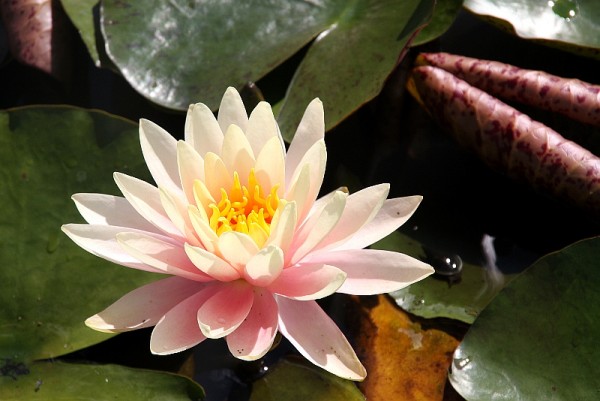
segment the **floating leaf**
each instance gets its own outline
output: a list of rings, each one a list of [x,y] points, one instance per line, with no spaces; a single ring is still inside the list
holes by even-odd
[[[504,26],[508,25],[518,36],[528,39],[542,40],[546,43],[575,52],[597,57],[599,56],[600,42],[600,4],[595,0],[562,0],[542,1],[534,0],[520,1],[517,6],[513,0],[465,0],[464,7],[470,11]]]
[[[449,366],[451,362],[451,356],[458,344],[458,340],[446,333],[436,329],[423,330],[419,324],[412,321],[407,314],[396,307],[386,295],[380,295],[376,299],[354,298],[358,311],[352,310],[353,321],[360,315],[359,333],[356,337],[357,350],[368,372],[367,378],[359,386],[368,400],[427,400],[431,401],[442,400]]]
[[[496,266],[482,266],[464,261],[460,275],[453,279],[436,274],[402,289],[389,294],[395,299],[398,306],[411,313],[426,318],[434,318],[441,317],[459,320],[471,324],[489,302],[514,275],[503,275]],[[430,263],[422,244],[399,232],[395,232],[374,245],[375,248],[402,252],[417,256]],[[448,254],[448,258],[454,256]],[[433,263],[434,269],[437,264]]]
[[[116,185],[112,181],[112,173],[116,170],[140,177],[150,177],[140,152],[136,125],[128,121],[103,113],[67,107],[30,107],[0,112],[0,179],[2,183],[0,202],[3,212],[0,217],[0,241],[2,248],[0,255],[0,325],[2,332],[0,339],[0,358],[22,361],[55,357],[107,339],[111,336],[89,329],[83,323],[86,318],[101,310],[125,293],[156,278],[157,276],[116,266],[83,251],[65,236],[60,229],[62,223],[82,221],[70,197],[77,192],[117,193]]]
[[[94,20],[93,9],[99,2],[99,0],[61,0],[62,6],[70,19],[77,29],[91,56],[96,66],[100,66],[100,59],[97,47],[96,46],[96,34]]]
[[[600,127],[600,86],[581,81],[577,79],[569,79],[549,74],[545,72],[522,69],[515,66],[499,62],[472,58],[445,53],[421,53],[417,59],[417,63],[429,65],[443,69],[474,86],[494,96],[508,100],[512,100],[562,114],[575,120]]]
[[[267,374],[253,383],[250,401],[304,401],[308,400],[315,401],[364,401],[365,398],[352,381],[345,380],[313,365],[309,365],[302,361],[297,361],[289,359],[281,359],[277,364],[270,368]]]
[[[281,108],[282,131],[289,141],[308,103],[315,97],[322,97],[326,108],[327,127],[331,127],[378,93],[414,32],[430,18],[434,0],[396,0],[389,2],[378,0],[361,0],[350,2],[343,0],[303,1],[298,0],[250,1],[233,3],[218,1],[168,1],[151,0],[145,2],[106,0],[101,3],[101,22],[107,53],[133,88],[150,100],[168,108],[186,110],[191,103],[201,101],[213,109],[218,107],[224,88],[231,85],[240,88],[249,82],[257,81],[311,42]]]
[[[509,284],[490,304],[473,324],[455,353],[450,380],[455,389],[469,401],[484,400],[543,400],[564,401],[597,399],[600,389],[600,348],[597,343],[600,333],[600,321],[597,317],[600,303],[600,277],[597,270],[600,257],[600,237],[578,242],[558,252],[545,256]]]
[[[51,401],[70,400],[90,401],[127,400],[179,400],[184,401],[201,400],[205,397],[201,386],[182,376],[163,372],[135,369],[114,365],[88,365],[54,362],[36,362],[26,368],[27,372],[14,377],[0,374],[0,398],[4,401],[37,400]]]
[[[413,69],[409,84],[409,90],[441,124],[452,133],[456,140],[479,155],[488,165],[515,178],[529,183],[540,190],[569,201],[596,216],[600,216],[600,159],[584,148],[573,142],[567,140],[553,130],[442,69],[430,66],[421,66]]]
[[[430,20],[435,1],[430,0],[385,2],[374,0],[367,0],[356,2],[346,2],[346,8],[336,19],[311,45],[293,77],[285,97],[279,108],[278,119],[285,139],[289,141],[304,112],[305,105],[318,96],[324,103],[327,129],[331,128],[380,92],[386,79],[402,57],[404,50],[417,31]]]
[[[462,8],[463,0],[438,0],[435,4],[434,11],[431,20],[423,29],[419,31],[415,38],[411,41],[410,46],[418,46],[433,40],[437,38],[447,31],[453,23],[458,13]]]

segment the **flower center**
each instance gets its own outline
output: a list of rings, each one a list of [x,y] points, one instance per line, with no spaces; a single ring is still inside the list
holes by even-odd
[[[235,231],[249,235],[256,243],[260,247],[265,243],[270,233],[270,226],[272,218],[280,202],[277,192],[279,185],[273,186],[267,195],[258,181],[252,168],[249,174],[248,187],[241,184],[238,173],[234,172],[233,184],[229,192],[221,187],[221,200],[217,203],[212,203],[208,205],[211,211],[209,224],[218,236],[227,231]]]

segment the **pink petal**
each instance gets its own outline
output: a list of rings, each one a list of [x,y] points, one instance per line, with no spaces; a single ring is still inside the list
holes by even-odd
[[[303,356],[316,365],[340,377],[351,380],[363,380],[366,376],[366,371],[343,334],[336,325],[318,305],[315,301],[297,301],[281,297],[276,297],[279,309],[279,330],[297,349]]]
[[[153,326],[173,307],[188,297],[205,288],[206,284],[196,282],[176,277],[169,277],[140,287],[126,294],[103,311],[87,319],[84,324],[96,330],[107,332],[123,332]]]
[[[226,132],[231,124],[235,124],[243,130],[245,131],[248,121],[247,113],[242,100],[237,90],[232,87],[228,87],[221,101],[218,113],[218,122],[222,132]]]
[[[283,141],[279,133],[279,129],[274,117],[270,104],[266,102],[262,101],[253,110],[250,115],[246,129],[244,130],[256,156],[262,150],[266,143],[275,138],[277,143],[280,145],[278,150],[282,153],[285,152]]]
[[[201,103],[190,105],[186,118],[185,127],[185,141],[193,147],[202,158],[208,152],[219,154],[222,148],[223,134],[212,111],[205,105]]]
[[[192,246],[185,244],[185,252],[193,264],[200,270],[216,280],[226,282],[235,280],[241,277],[240,272],[216,255],[201,248]]]
[[[307,263],[324,263],[338,267],[347,274],[347,278],[337,292],[359,295],[371,295],[391,292],[403,288],[428,276],[434,272],[433,268],[429,265],[407,255],[400,253],[381,250],[366,249],[348,250],[310,254]]]
[[[78,210],[82,216],[89,224],[96,225],[108,225],[135,228],[143,231],[158,232],[157,228],[151,224],[138,213],[125,198],[111,195],[84,193],[79,193],[72,196]]]
[[[143,263],[126,252],[116,241],[116,235],[123,232],[132,232],[152,234],[138,230],[123,227],[100,225],[76,224],[66,224],[61,227],[63,232],[80,247],[94,255],[114,263],[124,266],[140,270],[156,273],[162,273],[160,270]],[[166,236],[161,238],[169,240]]]
[[[259,251],[258,253],[251,258],[245,266],[244,276],[249,283],[255,286],[263,287],[270,284],[278,278],[283,269],[284,257],[283,252],[280,248],[273,246],[267,246]]]
[[[357,231],[355,235],[345,242],[335,246],[335,250],[350,249],[360,249],[370,245],[378,241],[393,232],[410,218],[422,200],[422,196],[411,196],[407,197],[389,199],[385,201],[382,207],[373,219]]]
[[[307,221],[305,225],[301,227],[291,246],[294,250],[292,255],[290,264],[294,264],[298,262],[314,248],[320,244],[333,229],[338,222],[343,212],[347,196],[346,192],[336,191],[321,212],[310,217],[310,221]]]
[[[218,242],[218,247],[222,257],[241,272],[248,261],[257,253],[259,249],[255,242],[248,235],[241,233],[232,231],[228,231],[220,235]]]
[[[197,319],[203,334],[209,338],[220,338],[225,336],[232,332],[239,327],[247,316],[252,306],[254,297],[253,288],[243,281],[238,280],[228,283],[221,284],[218,291],[204,303],[198,311]]]
[[[177,160],[181,185],[186,196],[187,201],[190,205],[195,203],[194,188],[194,180],[204,180],[204,161],[201,156],[197,153],[191,145],[183,141],[179,141],[177,144]]]
[[[307,107],[293,139],[290,144],[286,157],[286,183],[291,183],[294,172],[302,165],[301,161],[304,156],[315,143],[323,139],[325,130],[323,103],[318,99],[314,99]]]
[[[139,129],[142,152],[147,165],[157,186],[164,187],[177,192],[181,192],[176,153],[176,140],[166,131],[156,124],[148,120],[141,119]]]
[[[251,146],[242,130],[237,125],[230,125],[224,136],[223,147],[221,157],[228,171],[238,173],[242,185],[247,185],[250,169],[254,167],[255,161],[255,157]]]
[[[175,275],[191,280],[203,282],[212,281],[212,277],[205,274],[197,269],[187,256],[181,244],[174,244],[145,234],[128,232],[116,234],[117,241],[123,248],[127,252],[135,258],[163,273]]]
[[[248,315],[242,324],[234,331],[227,336],[226,339],[229,349],[234,356],[240,359],[249,361],[259,359],[267,353],[273,344],[277,332],[278,322],[278,307],[271,293],[263,289],[256,288],[254,291],[254,301],[251,309]]]
[[[158,188],[134,177],[119,173],[114,173],[114,179],[117,185],[125,197],[134,208],[141,215],[148,221],[165,233],[175,238],[179,238],[183,242],[184,238],[182,234],[169,218],[162,205]]]
[[[298,300],[311,300],[323,298],[334,293],[343,283],[346,277],[345,273],[336,267],[323,264],[314,264],[312,265],[303,265],[295,267],[286,268],[279,276],[268,288],[271,292],[290,298]]]
[[[381,208],[389,192],[389,184],[382,184],[369,187],[348,196],[343,213],[338,223],[328,236],[319,245],[316,249],[321,249],[335,247],[335,244],[343,242],[354,235],[363,225],[372,220],[377,213]]]
[[[210,287],[199,291],[178,304],[167,312],[163,317],[156,325],[152,332],[150,340],[150,349],[153,354],[162,355],[167,355],[183,351],[196,345],[206,339],[199,327],[197,320],[197,313],[202,304],[214,293],[213,288]]]
[[[272,220],[270,236],[264,246],[273,245],[281,249],[285,255],[292,241],[294,236],[297,217],[297,210],[295,202],[291,202],[282,207],[277,210]]]

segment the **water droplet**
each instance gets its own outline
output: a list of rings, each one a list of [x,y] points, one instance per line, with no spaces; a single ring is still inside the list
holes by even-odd
[[[23,320],[22,319],[22,316],[18,316],[17,319],[19,321]]]
[[[413,308],[414,307],[420,307],[424,305],[425,304],[425,300],[421,298],[416,298],[416,297],[412,299]]]
[[[428,248],[424,248],[426,256],[426,261],[434,268],[437,275],[447,277],[460,277],[461,271],[462,273],[463,264],[462,260],[458,254],[445,254]]]
[[[555,14],[564,19],[568,21],[577,16],[579,12],[579,5],[577,0],[548,0],[547,4],[552,10]]]
[[[225,324],[226,322],[226,320],[224,318],[220,317],[218,319],[217,317],[217,322],[220,324]]]
[[[454,367],[455,367],[459,370],[461,370],[465,368],[471,361],[469,357],[464,357],[466,358],[454,358],[453,363]]]

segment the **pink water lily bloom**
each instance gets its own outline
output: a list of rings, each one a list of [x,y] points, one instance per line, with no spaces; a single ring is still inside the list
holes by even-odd
[[[315,364],[341,377],[353,380],[364,380],[366,372],[342,332],[315,301],[336,292],[363,295],[392,292],[422,279],[434,271],[429,265],[404,254],[363,248],[393,232],[411,216],[421,201],[421,196],[387,199],[389,184],[376,185],[349,195],[343,191],[335,191],[317,199],[325,172],[324,114],[322,103],[317,99],[310,102],[287,152],[269,103],[261,102],[248,116],[238,92],[230,87],[223,97],[217,119],[205,104],[190,105],[185,126],[185,140],[177,141],[162,128],[147,120],[140,120],[140,139],[143,155],[157,186],[121,173],[114,173],[114,179],[124,197],[99,194],[75,194],[73,198],[79,211],[88,224],[65,224],[62,229],[74,242],[92,254],[126,267],[170,275],[165,278],[131,291],[104,310],[86,320],[88,326],[99,331],[121,332],[154,326],[149,346],[154,354],[171,354],[188,349],[208,338],[225,338],[232,355],[240,359],[254,360],[263,356],[270,348],[278,331],[290,341],[302,355]]]

